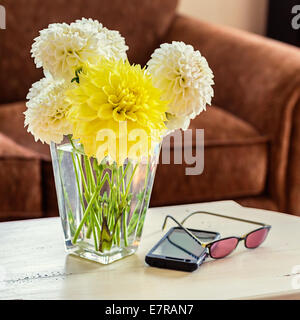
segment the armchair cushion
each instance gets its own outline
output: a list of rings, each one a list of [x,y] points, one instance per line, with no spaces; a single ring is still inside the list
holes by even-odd
[[[226,199],[255,196],[264,193],[266,182],[268,155],[268,138],[259,134],[253,126],[240,119],[228,112],[217,107],[211,107],[208,112],[205,112],[191,122],[190,129],[199,129],[204,128],[204,140],[205,144],[204,153],[204,172],[200,175],[185,175],[185,165],[175,164],[173,161],[176,150],[176,143],[171,144],[171,164],[167,165],[159,164],[153,189],[151,201],[152,206],[168,205]],[[195,155],[195,147],[196,143],[194,135],[192,143],[193,153]]]

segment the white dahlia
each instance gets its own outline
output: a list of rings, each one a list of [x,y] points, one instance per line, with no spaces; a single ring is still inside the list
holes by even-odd
[[[78,26],[90,27],[91,29],[94,28],[100,38],[100,45],[102,48],[103,54],[107,59],[112,58],[119,60],[121,59],[126,61],[127,57],[126,51],[128,50],[128,46],[126,45],[124,37],[121,36],[119,31],[113,30],[109,30],[96,20],[83,18],[80,20],[76,20],[76,22],[70,25],[76,24]]]
[[[65,91],[69,89],[72,85],[72,84],[67,83],[63,80],[56,80],[44,78],[37,82],[34,83],[27,96],[30,100],[26,103],[27,109],[24,113],[25,115],[25,126],[28,126],[27,131],[33,134],[36,141],[40,140],[48,144],[52,141],[59,144],[63,139],[64,135],[72,133],[72,127],[65,117],[70,107],[69,103],[65,101]]]
[[[42,67],[55,78],[62,78],[69,80],[73,78],[75,69],[79,67],[85,62],[95,63],[99,58],[104,56],[108,59],[113,58],[117,60],[122,59],[126,59],[126,53],[127,47],[124,39],[119,32],[109,30],[96,20],[82,18],[82,20],[77,20],[69,25],[65,23],[58,23],[50,24],[47,29],[40,31],[40,35],[34,39],[31,52],[37,67]]]
[[[32,86],[29,90],[28,95],[27,93],[26,99],[30,100],[31,99],[36,97],[44,90],[49,86],[53,85],[54,81],[52,77],[50,75],[49,77],[45,77],[36,82],[32,84]]]
[[[167,120],[167,124],[166,122],[167,129],[168,129],[166,133],[168,134],[169,132],[180,128],[184,130],[188,129],[188,128],[190,124],[190,117],[186,116],[174,116],[174,115],[167,112],[166,114]]]
[[[163,91],[162,99],[170,101],[167,112],[168,120],[167,127],[171,130],[181,128],[186,129],[189,125],[189,121],[206,109],[206,104],[210,104],[214,93],[212,87],[214,83],[213,78],[213,73],[204,57],[190,45],[187,45],[183,42],[179,42],[173,41],[172,44],[165,43],[155,50],[147,64],[149,73],[151,73],[154,85]]]

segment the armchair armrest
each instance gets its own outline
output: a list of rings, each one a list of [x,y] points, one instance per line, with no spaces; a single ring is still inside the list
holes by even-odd
[[[181,41],[191,44],[205,56],[215,75],[215,96],[213,103],[233,113],[253,125],[261,133],[270,137],[270,154],[269,179],[267,183],[268,193],[276,202],[281,210],[298,212],[300,215],[300,200],[296,200],[295,194],[300,195],[300,175],[295,178],[300,162],[300,110],[300,52],[298,48],[242,31],[227,27],[214,25],[183,16],[178,15],[174,20],[172,25],[162,42]],[[290,194],[294,194],[293,199]]]
[[[4,134],[0,132],[0,159],[8,159],[12,158],[27,159],[38,159],[45,158],[41,155],[27,148],[20,145],[10,138]]]
[[[0,221],[15,219],[42,217],[41,190],[41,159],[40,155],[19,145],[15,142],[0,132]]]

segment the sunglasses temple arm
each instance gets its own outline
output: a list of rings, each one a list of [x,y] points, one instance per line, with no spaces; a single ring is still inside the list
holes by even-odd
[[[216,216],[225,218],[242,222],[250,223],[262,226],[267,226],[266,224],[250,220],[234,217],[232,217],[215,213],[204,211],[195,211],[197,212],[193,212],[186,217],[182,220],[181,224],[185,224],[183,223],[192,216],[196,214],[204,214]]]
[[[172,216],[168,215],[165,218],[162,228],[163,231],[166,225],[166,222],[169,217],[171,219],[182,229],[191,237],[202,247],[203,247],[203,244],[199,241],[200,240],[196,237],[187,229],[174,218]]]

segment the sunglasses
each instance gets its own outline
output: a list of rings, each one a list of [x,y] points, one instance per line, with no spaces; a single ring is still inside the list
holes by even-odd
[[[246,248],[250,249],[254,249],[258,247],[263,243],[267,236],[271,228],[271,225],[249,220],[233,217],[205,211],[197,211],[189,214],[180,224],[176,219],[169,215],[166,216],[161,230],[164,230],[168,218],[172,219],[178,225],[191,237],[195,240],[198,244],[207,249],[209,256],[214,259],[220,259],[225,257],[232,253],[236,248],[239,242],[243,241]],[[190,217],[197,214],[204,214],[216,216],[224,218],[252,224],[259,225],[260,227],[240,237],[233,236],[220,239],[214,241],[209,243],[201,243],[197,237],[186,228],[183,225]]]

